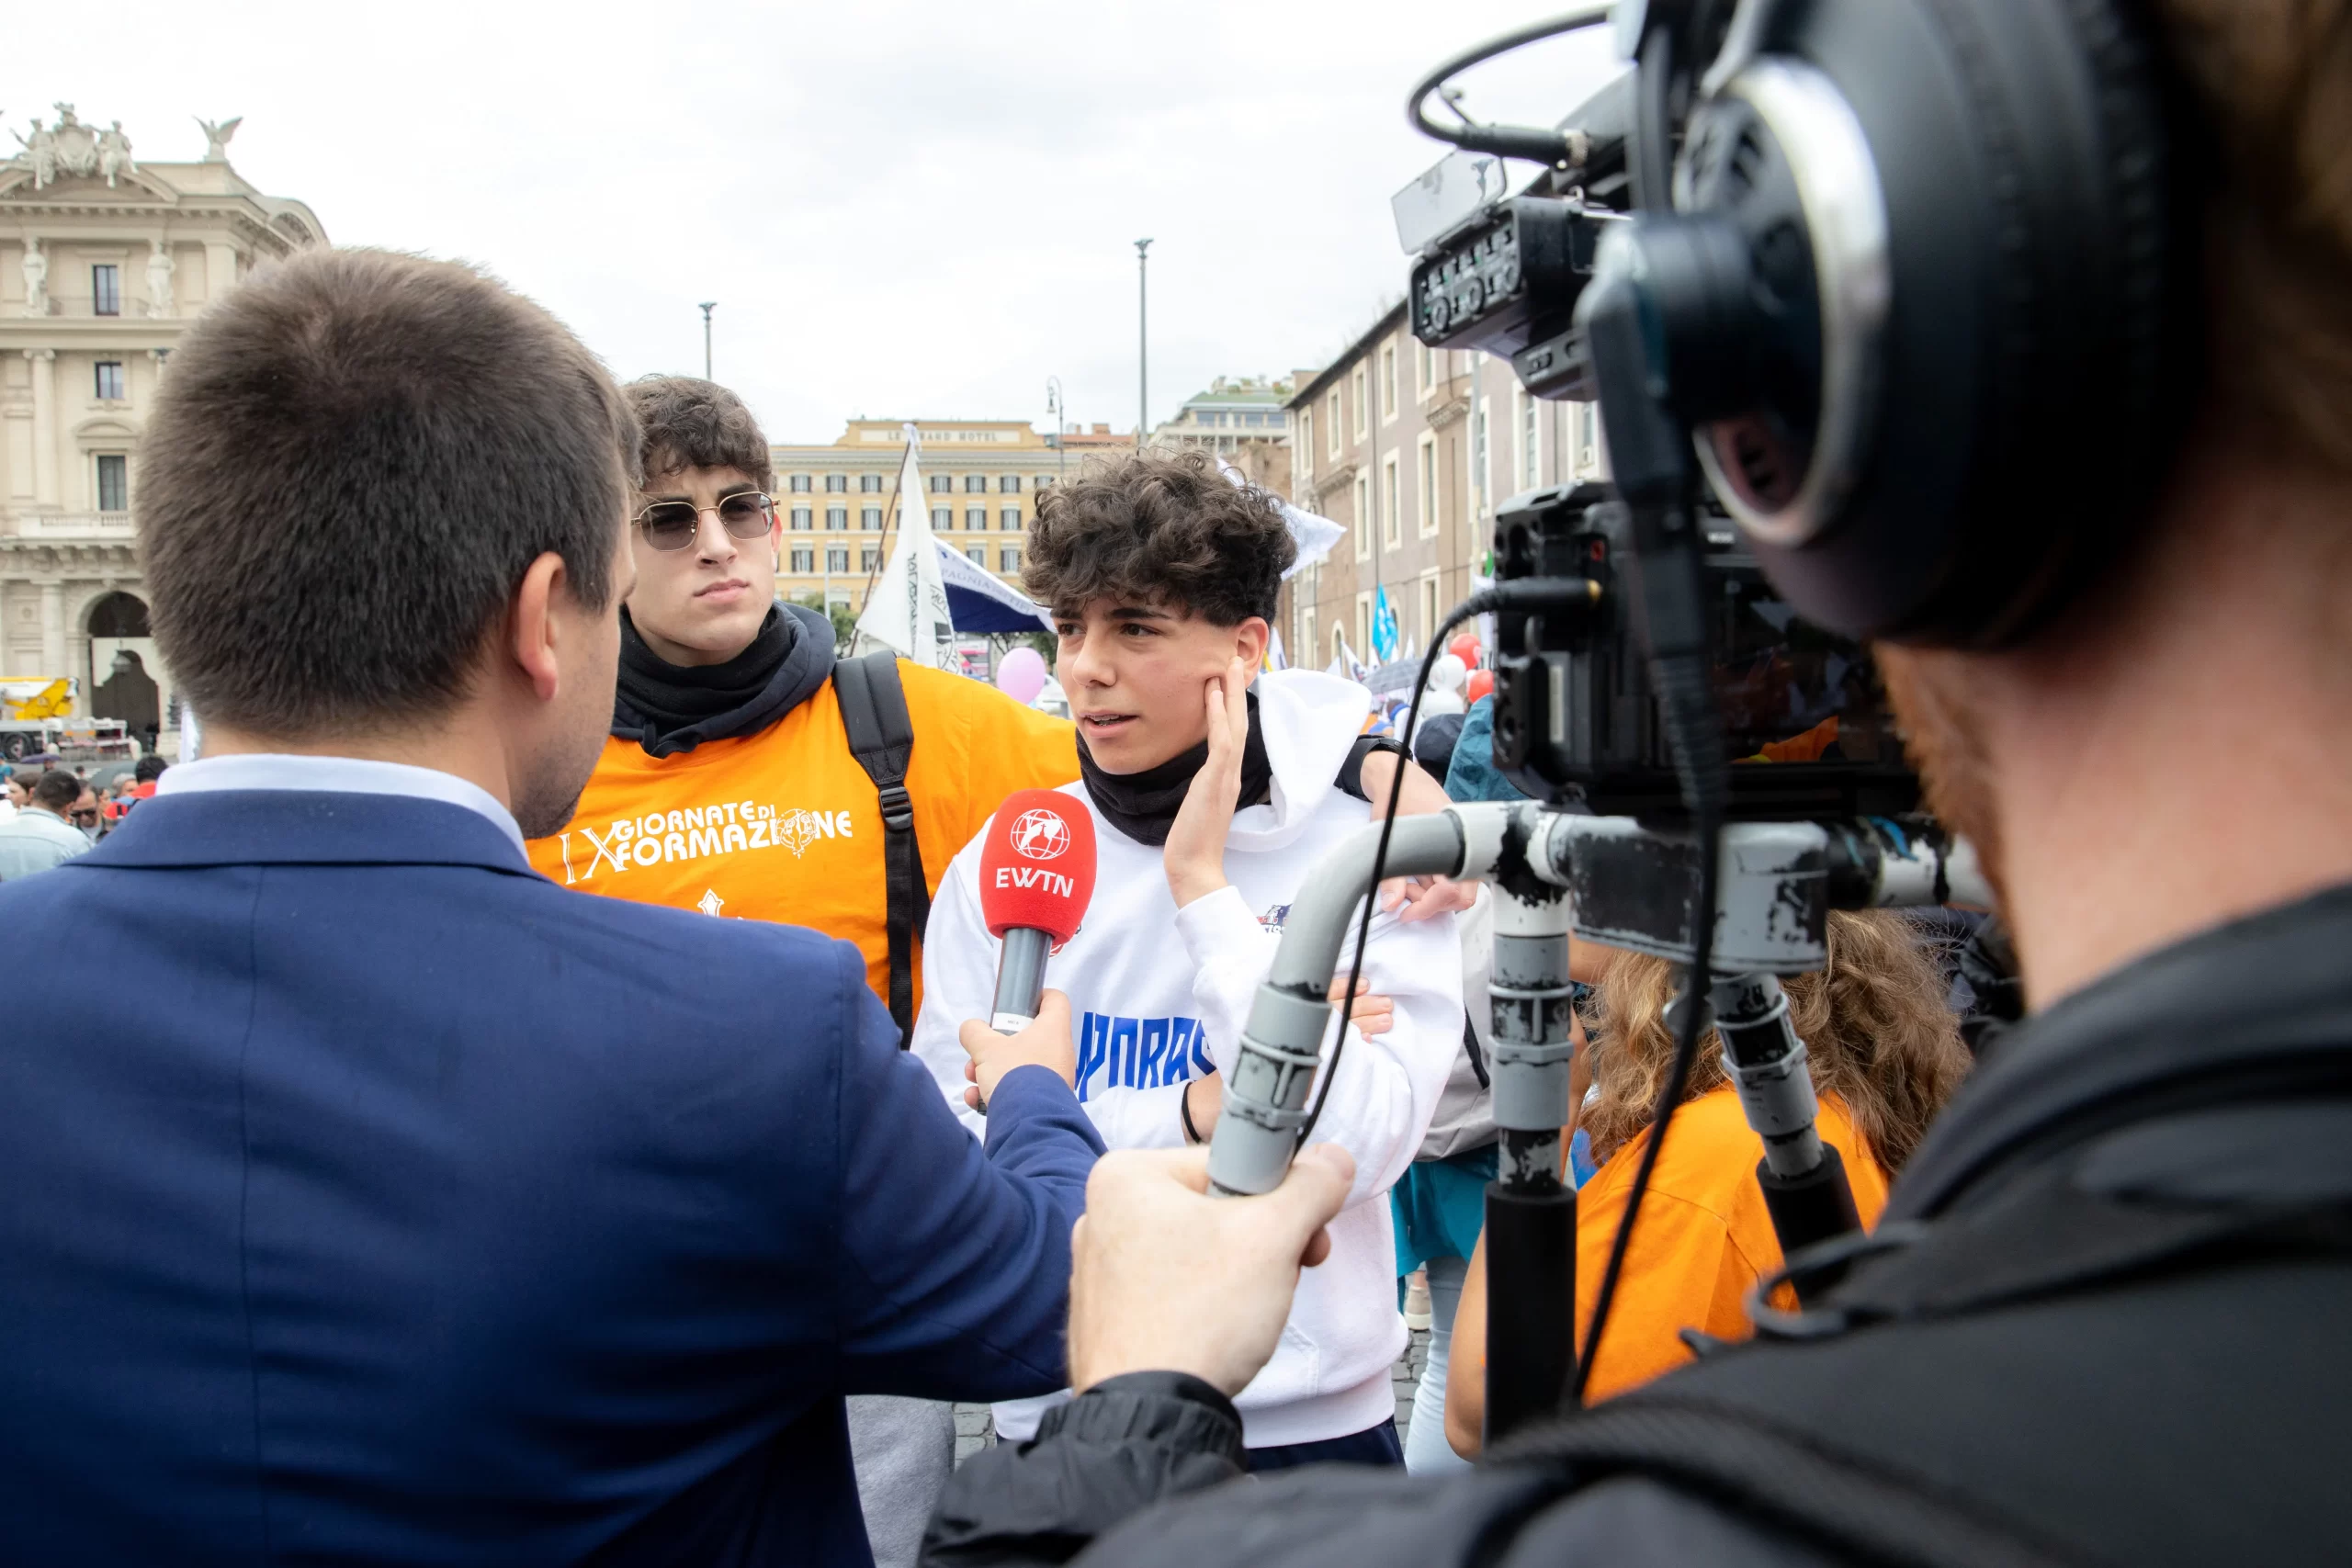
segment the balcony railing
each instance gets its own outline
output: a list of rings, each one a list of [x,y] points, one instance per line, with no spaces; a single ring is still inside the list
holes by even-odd
[[[133,519],[130,513],[103,513],[22,515],[16,519],[16,531],[19,536],[51,538],[81,538],[130,539],[134,534]]]

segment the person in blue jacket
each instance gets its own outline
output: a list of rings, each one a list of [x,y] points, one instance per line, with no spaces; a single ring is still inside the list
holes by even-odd
[[[850,1473],[842,1397],[865,1392],[991,1401],[1063,1387],[1069,1235],[1099,1145],[1069,1088],[1070,1053],[985,1036],[978,1063],[991,1109],[985,1146],[960,1126],[869,990],[857,950],[804,931],[580,896],[531,872],[522,840],[561,826],[601,748],[612,706],[637,435],[608,375],[552,317],[468,268],[383,253],[318,251],[245,280],[189,330],[150,416],[137,508],[157,639],[207,740],[107,841],[32,889],[0,888],[15,962],[70,1005],[0,1046],[0,1562],[862,1564],[869,1555]]]

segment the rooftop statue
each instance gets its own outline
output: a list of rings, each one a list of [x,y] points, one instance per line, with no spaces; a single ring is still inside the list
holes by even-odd
[[[197,117],[197,122],[205,132],[208,140],[208,146],[202,161],[209,163],[227,163],[226,147],[242,122],[242,115],[219,122],[208,121]]]

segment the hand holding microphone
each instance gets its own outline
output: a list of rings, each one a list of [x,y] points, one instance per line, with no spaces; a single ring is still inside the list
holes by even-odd
[[[1070,1028],[1068,998],[1059,991],[1046,989],[1040,999],[1038,1016],[1020,1031],[1009,1035],[990,1029],[984,1021],[971,1019],[959,1027],[959,1040],[970,1056],[965,1075],[973,1086],[964,1090],[964,1103],[986,1114],[988,1099],[1002,1077],[1018,1067],[1034,1065],[1046,1066],[1074,1087],[1077,1055]]]
[[[1083,806],[1059,792],[1034,789],[1013,793],[999,808],[986,831],[979,869],[981,908],[987,929],[1003,943],[990,1018],[984,1027],[977,1019],[963,1025],[958,1037],[974,1058],[966,1102],[983,1111],[995,1080],[1012,1066],[1040,1060],[1038,1036],[1058,1036],[1059,1061],[1048,1061],[1067,1080],[1075,1080],[1075,1055],[1069,1039],[1067,1001],[1058,998],[1052,1016],[1045,1010],[1044,968],[1050,954],[1077,932],[1091,897],[1097,866],[1093,820]],[[1002,1037],[1023,1043],[1012,1049]]]

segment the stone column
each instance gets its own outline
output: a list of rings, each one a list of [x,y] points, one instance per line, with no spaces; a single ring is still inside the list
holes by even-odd
[[[225,296],[234,283],[236,253],[233,245],[220,243],[209,243],[205,245],[206,271],[204,302],[208,305],[216,303]]]
[[[63,600],[63,585],[61,581],[50,581],[40,583],[41,609],[42,668],[38,673],[49,676],[70,675]]]
[[[57,410],[54,371],[55,350],[41,348],[22,351],[30,364],[33,400],[33,428],[34,500],[36,506],[54,507],[60,504],[57,462]]]

